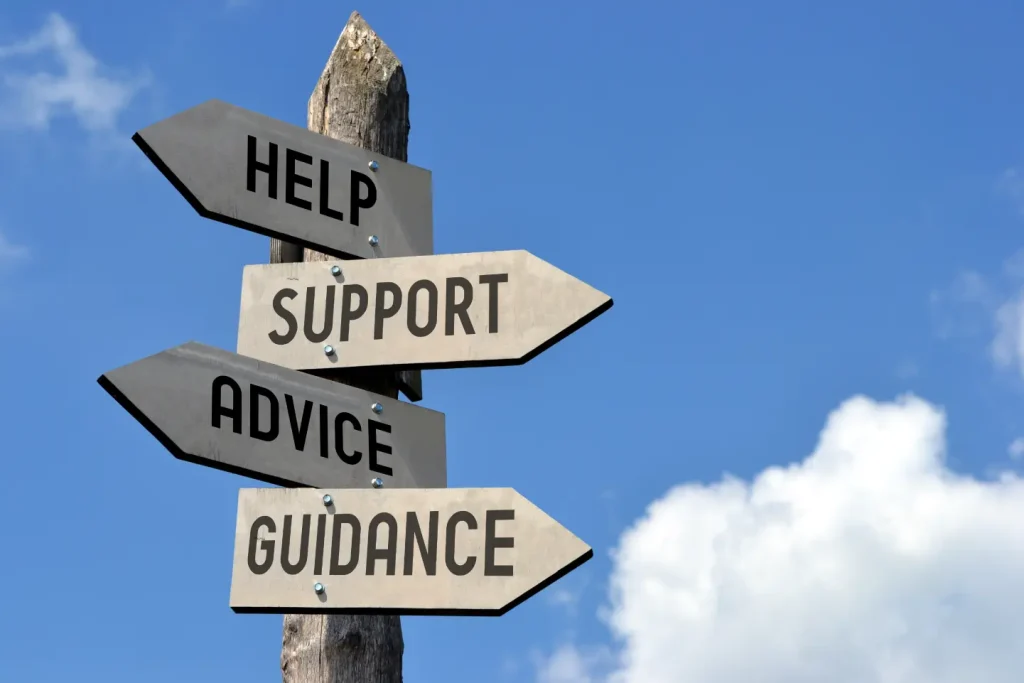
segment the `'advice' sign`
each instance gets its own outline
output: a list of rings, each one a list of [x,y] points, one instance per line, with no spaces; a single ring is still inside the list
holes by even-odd
[[[379,478],[389,487],[443,487],[447,486],[445,417],[442,413],[191,341],[105,373],[97,382],[178,459],[280,485],[349,488],[370,487],[372,479]]]

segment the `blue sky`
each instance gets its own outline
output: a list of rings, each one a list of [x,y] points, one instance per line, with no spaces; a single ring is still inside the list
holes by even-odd
[[[1019,681],[1024,633],[1024,491],[1020,485],[1024,352],[1024,96],[1017,87],[1024,5],[1008,2],[808,3],[545,3],[369,2],[360,6],[310,1],[8,2],[0,13],[0,409],[4,434],[0,511],[9,520],[0,571],[0,654],[12,681],[279,681],[280,616],[233,615],[228,601],[237,487],[256,483],[175,460],[94,383],[101,373],[188,340],[234,349],[242,266],[267,261],[268,239],[200,218],[128,140],[135,130],[213,97],[303,126],[306,100],[350,11],[358,9],[405,63],[411,95],[410,161],[433,171],[435,243],[438,253],[525,249],[615,297],[613,310],[523,367],[427,372],[423,405],[446,413],[450,486],[513,486],[596,549],[593,562],[499,619],[405,618],[406,681],[536,681],[540,683],[855,681]]]

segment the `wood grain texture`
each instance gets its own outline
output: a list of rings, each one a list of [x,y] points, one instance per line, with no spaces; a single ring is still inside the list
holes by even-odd
[[[409,101],[404,70],[399,60],[357,12],[353,12],[340,36],[308,102],[308,129],[401,161],[407,161],[409,123]],[[399,616],[286,615],[284,619],[281,666],[284,683],[402,683],[404,643]],[[394,398],[398,398],[399,378],[394,371],[360,369],[332,372],[323,375],[336,381]],[[271,243],[271,262],[290,262],[295,253],[275,243]],[[416,401],[421,395],[419,372],[415,371],[415,377],[405,376],[410,391],[417,392]],[[326,254],[304,249],[304,261],[329,260]]]
[[[353,12],[339,37],[308,102],[307,129],[403,162],[408,162],[409,102],[405,72],[399,59],[357,12]],[[378,384],[380,372],[331,371],[323,376],[365,389],[391,395],[392,388],[401,391],[411,402],[422,400],[422,376],[419,370],[392,371],[386,383],[388,391],[373,389],[365,383]],[[271,239],[271,263],[334,260],[326,254]]]

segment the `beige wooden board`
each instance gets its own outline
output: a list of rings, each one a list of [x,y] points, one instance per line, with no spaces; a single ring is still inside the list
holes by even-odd
[[[612,307],[612,298],[524,250],[348,261],[254,265],[244,268],[237,351],[243,355],[301,371],[342,367],[385,366],[428,368],[510,365],[523,363]]]
[[[361,613],[501,615],[593,557],[591,548],[512,488],[446,489],[292,489],[252,488],[240,490],[230,600],[231,609],[240,613]],[[378,550],[370,562],[370,547]],[[410,532],[418,526],[421,536]],[[324,495],[332,496],[326,506]]]

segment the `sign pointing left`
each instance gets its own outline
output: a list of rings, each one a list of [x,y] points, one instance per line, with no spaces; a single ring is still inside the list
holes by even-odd
[[[378,477],[389,487],[444,488],[446,484],[445,418],[442,413],[197,343],[189,342],[106,373],[97,381],[178,459],[286,486],[366,488]]]
[[[397,257],[433,254],[431,172],[375,153],[217,100],[211,100],[140,130],[132,139],[201,216],[343,258]]]

